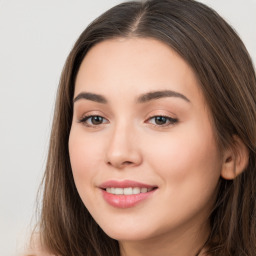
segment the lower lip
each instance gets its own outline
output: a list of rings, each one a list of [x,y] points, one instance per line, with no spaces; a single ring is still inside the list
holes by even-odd
[[[106,201],[108,203],[112,206],[119,208],[128,208],[133,207],[143,201],[150,197],[156,190],[156,189],[153,190],[149,192],[130,195],[117,195],[109,193],[102,189],[103,197]]]

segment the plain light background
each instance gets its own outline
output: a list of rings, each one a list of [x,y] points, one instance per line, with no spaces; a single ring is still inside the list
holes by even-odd
[[[54,100],[61,71],[66,58],[75,41],[87,25],[95,18],[109,8],[124,1],[118,0],[27,0],[0,0],[0,256],[6,256],[19,255],[32,226],[35,207],[36,194],[45,167],[50,130],[54,106]],[[256,64],[256,0],[200,0],[219,12],[236,30],[243,40]]]

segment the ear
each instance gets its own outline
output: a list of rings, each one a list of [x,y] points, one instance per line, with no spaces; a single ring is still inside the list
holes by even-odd
[[[223,160],[221,174],[222,178],[229,180],[230,180],[234,179],[244,171],[248,164],[249,156],[249,152],[247,148],[240,138],[237,136],[233,136],[234,142],[234,144],[230,147],[224,150]]]

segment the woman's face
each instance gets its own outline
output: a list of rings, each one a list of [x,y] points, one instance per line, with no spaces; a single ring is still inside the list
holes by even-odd
[[[189,232],[194,234],[199,230],[204,231],[213,202],[222,167],[222,161],[216,142],[208,108],[199,87],[199,83],[194,73],[188,64],[168,46],[154,39],[133,38],[129,39],[119,38],[104,41],[93,47],[88,53],[81,64],[75,84],[73,120],[69,140],[69,151],[74,180],[81,199],[95,220],[110,237],[125,241],[144,240],[169,235],[174,237]]]

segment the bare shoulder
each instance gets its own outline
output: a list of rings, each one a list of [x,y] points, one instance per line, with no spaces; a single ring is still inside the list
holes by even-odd
[[[37,251],[36,253],[35,251],[33,252],[26,253],[23,255],[21,256],[55,256],[52,254],[46,253],[41,251]]]
[[[56,256],[46,251],[43,247],[40,241],[40,237],[39,234],[33,234],[32,238],[31,238],[30,242],[25,251],[21,256]]]
[[[54,255],[49,253],[44,250],[37,248],[31,248],[26,252],[24,252],[26,253],[21,256],[56,256]]]

